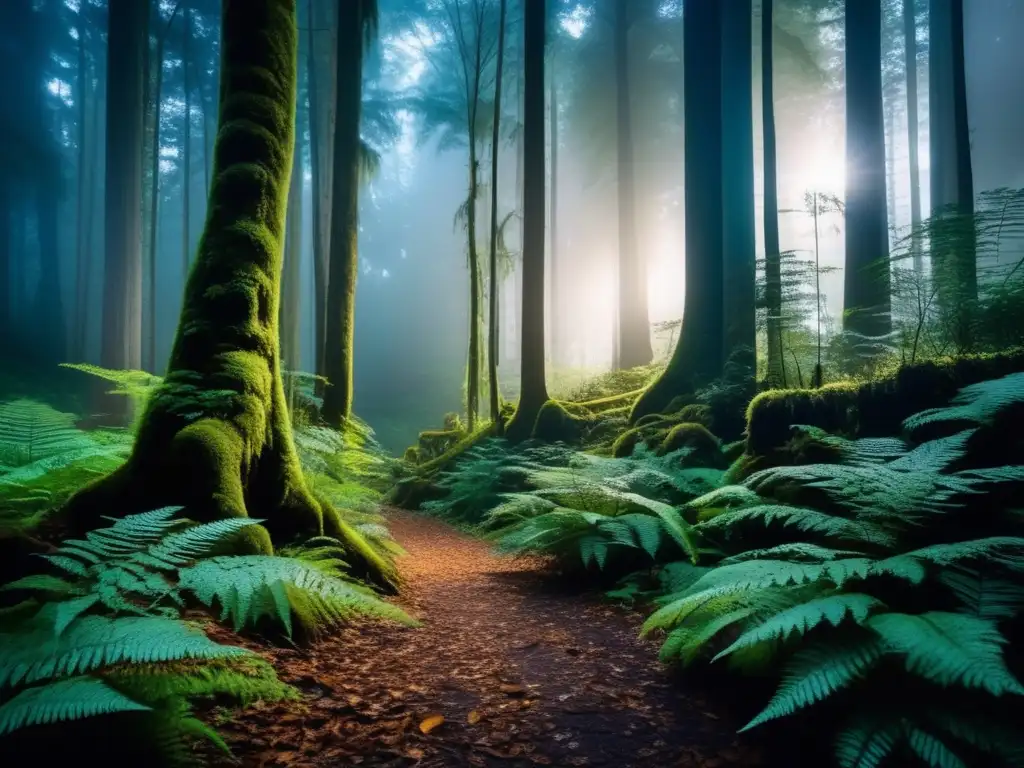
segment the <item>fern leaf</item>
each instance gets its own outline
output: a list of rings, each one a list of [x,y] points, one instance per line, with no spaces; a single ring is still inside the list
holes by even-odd
[[[864,553],[851,550],[842,550],[801,542],[781,544],[770,548],[748,550],[723,559],[720,564],[725,565],[755,559],[793,560],[807,562],[819,562],[842,559],[863,557]]]
[[[0,633],[0,646],[6,649],[0,660],[0,686],[34,682],[45,679],[88,673],[101,667],[122,662],[144,662],[167,661],[188,658],[219,658],[249,654],[245,649],[216,644],[200,632],[177,620],[155,617],[134,617],[113,619],[94,615],[82,616],[57,637],[54,633],[54,609],[48,605],[26,626],[16,631]]]
[[[775,615],[741,635],[735,642],[716,656],[715,661],[745,647],[772,640],[784,639],[793,632],[803,635],[826,621],[836,628],[845,618],[850,618],[858,624],[863,624],[873,610],[882,607],[883,603],[870,595],[858,593],[845,593],[824,596],[790,608]]]
[[[53,604],[55,609],[53,630],[56,636],[62,635],[69,625],[100,601],[100,596],[96,594],[89,594],[81,597]]]
[[[932,734],[911,723],[905,723],[904,728],[904,735],[911,750],[930,768],[968,768],[967,764],[962,761],[951,749],[938,738]]]
[[[74,677],[20,691],[0,707],[0,736],[27,726],[48,724],[118,712],[137,711],[149,711],[150,707],[140,704],[108,686],[103,681],[90,677]]]
[[[860,636],[841,643],[831,642],[814,644],[797,652],[790,661],[778,690],[764,710],[756,716],[739,731],[743,732],[773,719],[789,715],[805,707],[822,700],[861,677],[882,657],[883,645],[877,638]]]
[[[996,696],[1006,693],[1024,694],[1024,688],[1006,667],[1002,657],[1001,646],[1007,641],[992,622],[963,614],[933,611],[917,615],[886,613],[873,616],[866,623],[884,642],[887,648],[904,656],[907,670],[942,686],[957,685],[983,689]]]
[[[190,527],[170,533],[151,545],[145,553],[138,553],[133,557],[135,561],[153,568],[170,570],[186,565],[190,562],[207,556],[244,528],[262,523],[262,520],[250,518],[228,518]]]
[[[729,612],[719,614],[708,620],[693,626],[678,627],[669,634],[661,648],[659,658],[664,662],[679,660],[684,667],[693,661],[708,642],[724,630],[748,618],[757,611],[757,605],[745,605]]]
[[[700,532],[720,532],[729,533],[741,523],[751,521],[762,522],[766,527],[777,521],[784,527],[791,527],[806,533],[813,533],[841,540],[854,541],[882,547],[892,546],[895,537],[878,526],[847,519],[808,508],[774,504],[763,504],[726,512],[706,521],[697,524]]]
[[[949,588],[963,604],[967,612],[984,619],[996,620],[1012,618],[1024,611],[1024,593],[1019,584],[991,577],[985,571],[956,567],[943,569],[938,579]]]
[[[893,754],[901,734],[900,722],[876,717],[862,716],[856,718],[840,732],[836,745],[836,758],[841,768],[878,768]]]
[[[322,623],[331,623],[358,616],[377,617],[405,624],[416,624],[401,609],[378,598],[369,589],[325,574],[316,568],[293,558],[254,555],[250,556],[220,556],[206,559],[179,571],[179,588],[192,594],[208,608],[220,603],[223,618],[230,618],[236,630],[255,623],[264,616],[275,618],[289,630],[293,610],[310,630]]]
[[[0,586],[0,591],[21,590],[37,591],[57,596],[81,595],[84,591],[80,586],[59,577],[47,574],[36,574],[24,577]]]

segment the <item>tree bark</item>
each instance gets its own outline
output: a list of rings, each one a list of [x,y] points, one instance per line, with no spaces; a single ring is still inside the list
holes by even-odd
[[[549,257],[550,271],[549,275],[550,347],[550,358],[553,365],[557,366],[563,363],[562,352],[562,322],[563,316],[559,281],[561,265],[560,259],[558,219],[559,186],[558,181],[560,128],[559,115],[559,104],[554,66],[549,76],[550,84],[550,173],[549,232],[550,246]]]
[[[885,132],[883,111],[881,55],[882,0],[852,0],[846,3],[846,192],[844,298],[844,330],[863,338],[879,338],[891,332],[891,308],[887,211]]]
[[[145,52],[148,45],[148,29],[149,3],[136,0],[109,0],[106,149],[105,262],[101,348],[101,365],[113,369],[138,369],[141,364],[141,302],[142,174],[144,106],[143,100]],[[127,398],[109,398],[109,409],[117,419],[127,415]]]
[[[930,0],[929,94],[931,209],[936,228],[932,248],[933,272],[940,281],[939,299],[951,331],[952,338],[959,352],[972,352],[977,293],[976,234],[974,220],[974,191],[966,94],[963,29],[963,0]]]
[[[903,0],[903,9],[906,85],[907,115],[912,239],[911,245],[914,270],[919,277],[923,272],[923,261],[918,233],[922,221],[920,192],[919,147],[918,85],[917,43],[916,38],[917,30],[915,0]]]
[[[189,280],[167,375],[148,403],[131,456],[121,468],[72,497],[67,506],[68,517],[82,527],[99,524],[101,515],[134,513],[166,505],[183,505],[191,519],[199,521],[250,515],[264,519],[266,529],[251,525],[237,544],[252,551],[270,552],[270,538],[285,540],[300,534],[344,535],[345,526],[335,510],[315,499],[305,484],[292,439],[279,365],[278,314],[287,192],[294,144],[297,41],[294,0],[223,0],[223,51],[218,132],[209,213]],[[112,44],[123,41],[130,26],[113,17]],[[113,0],[114,9],[123,13],[134,0]],[[111,125],[124,125],[128,111]]]
[[[360,134],[364,27],[366,23],[362,1],[338,0],[338,40],[335,77],[335,103],[339,118],[334,121],[333,134],[332,212],[330,226],[330,253],[327,283],[327,314],[325,344],[325,374],[329,383],[324,392],[323,417],[329,426],[342,427],[351,414],[353,395],[353,361],[356,287],[358,272],[358,213]]]
[[[629,33],[628,0],[616,0],[615,47],[617,147],[618,266],[618,344],[617,367],[623,369],[649,364],[653,358],[647,300],[647,288],[642,279],[643,273],[636,229],[635,172],[629,69]]]
[[[722,9],[718,0],[688,0],[684,6],[684,30],[685,198],[685,306],[679,341],[664,372],[638,399],[630,415],[631,423],[647,414],[661,411],[676,396],[694,391],[720,375],[723,367],[724,325],[722,314],[723,275],[722,34]]]
[[[190,221],[191,195],[191,86],[189,75],[190,40],[192,28],[192,12],[190,7],[186,7],[182,20],[182,59],[184,104],[183,127],[182,184],[182,256],[183,282],[187,280],[191,255]]]
[[[77,142],[77,177],[75,263],[76,270],[75,289],[75,329],[71,352],[76,361],[85,361],[85,338],[84,329],[87,323],[88,311],[89,243],[86,239],[89,194],[88,155],[87,143],[88,133],[88,90],[89,80],[86,39],[85,5],[81,4],[77,16],[78,52],[77,92],[75,96],[78,108]],[[6,294],[0,294],[5,300]]]
[[[497,256],[497,240],[499,219],[498,202],[499,157],[502,93],[507,5],[507,0],[501,0],[499,12],[499,26],[495,81],[494,114],[492,129],[491,175],[491,209],[489,259],[490,282],[488,324],[489,396],[490,415],[498,435],[503,434],[504,426],[500,413],[500,396],[498,376],[499,357],[499,291],[500,283]]]
[[[751,383],[755,366],[756,326],[756,245],[752,79],[752,0],[723,0],[722,22],[723,26],[723,148],[723,287],[724,356],[744,364],[751,372]]]
[[[524,155],[523,245],[521,363],[521,386],[519,403],[506,431],[509,440],[518,441],[530,437],[541,408],[548,399],[545,370],[544,324],[545,186],[545,63],[546,15],[545,0],[523,0],[525,78],[523,127]]]
[[[764,214],[766,327],[767,345],[767,385],[772,388],[786,387],[785,367],[782,350],[782,297],[781,256],[778,215],[777,168],[777,150],[774,108],[774,0],[763,0],[762,35],[762,107],[764,158]]]
[[[283,366],[288,370],[297,371],[301,369],[301,271],[303,204],[303,175],[301,132],[296,130],[293,165],[290,179],[287,206],[285,249],[282,282],[282,296],[279,321],[280,325],[281,357]],[[296,125],[300,125],[301,109],[297,108]]]

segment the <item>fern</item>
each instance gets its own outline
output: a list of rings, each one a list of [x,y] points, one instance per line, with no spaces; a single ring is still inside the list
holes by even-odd
[[[265,616],[276,618],[290,637],[293,630],[293,614],[297,615],[302,625],[311,630],[358,616],[371,616],[411,625],[415,623],[400,609],[379,599],[370,590],[326,574],[319,569],[292,558],[257,556],[227,556],[208,558],[179,571],[179,588],[191,593],[206,606],[221,605],[221,620],[230,618],[236,630],[255,624]]]
[[[0,737],[19,728],[35,725],[42,725],[100,715],[131,711],[150,711],[150,707],[133,700],[96,678],[86,676],[69,678],[44,686],[22,690],[5,703],[0,706]]]
[[[993,424],[1000,414],[1007,409],[1024,402],[1024,373],[1014,373],[998,379],[985,381],[962,388],[948,407],[925,410],[904,420],[903,428],[912,434],[926,426],[941,425],[948,425],[952,428]]]

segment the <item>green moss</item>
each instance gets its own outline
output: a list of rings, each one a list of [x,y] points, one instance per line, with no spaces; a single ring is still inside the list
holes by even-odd
[[[635,426],[641,428],[674,423],[672,418],[663,414],[648,414],[637,421]]]
[[[420,460],[420,449],[416,446],[410,446],[406,448],[403,456],[403,460],[411,464],[418,464]]]
[[[564,402],[553,400],[547,400],[539,411],[533,429],[532,438],[546,442],[555,442],[578,443],[582,438],[585,430],[592,419],[591,415],[586,407],[581,404]]]
[[[641,441],[643,437],[641,428],[637,427],[628,429],[616,438],[612,445],[611,454],[617,458],[627,457],[631,455],[636,447]]]
[[[465,430],[449,430],[427,430],[419,433],[418,440],[418,452],[421,460],[430,460],[443,454],[459,442],[461,438],[465,436]]]
[[[714,421],[712,409],[709,405],[701,404],[687,404],[677,411],[671,413],[675,414],[674,418],[677,422],[684,423],[688,423],[701,424],[709,430],[713,430]]]
[[[728,462],[731,464],[743,455],[745,450],[746,444],[746,440],[739,440],[723,445],[722,450],[723,454]]]
[[[222,69],[218,128],[207,221],[187,283],[180,320],[165,379],[150,396],[132,453],[126,464],[69,499],[65,510],[78,529],[94,528],[102,515],[129,514],[164,506],[185,506],[187,516],[198,521],[250,515],[265,520],[266,531],[251,527],[239,550],[269,552],[268,536],[279,543],[316,535],[347,538],[337,513],[309,492],[295,450],[280,368],[278,321],[287,192],[293,160],[297,61],[296,5],[286,0],[253,0],[225,5],[222,30]]]
[[[1005,353],[969,356],[941,361],[931,361],[905,366],[889,377],[864,383],[832,383],[817,390],[772,390],[756,395],[747,409],[747,454],[765,456],[785,445],[791,436],[791,424],[806,424],[851,437],[866,437],[898,434],[903,421],[912,414],[928,408],[944,406],[962,386],[1024,370],[1024,350],[1012,350]]]
[[[443,454],[420,465],[417,473],[422,477],[428,477],[443,468],[451,461],[472,447],[481,440],[494,435],[494,427],[491,423],[465,436],[447,450]]]
[[[690,450],[682,460],[685,466],[713,467],[724,467],[726,463],[720,442],[707,428],[700,424],[694,423],[683,423],[675,426],[666,434],[656,451],[658,455],[664,455],[685,448]]]

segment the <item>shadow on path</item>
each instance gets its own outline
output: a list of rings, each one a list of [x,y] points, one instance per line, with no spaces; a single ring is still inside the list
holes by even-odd
[[[418,766],[432,768],[452,766],[567,766],[727,768],[765,765],[754,748],[741,744],[735,735],[737,725],[724,711],[711,709],[699,695],[682,690],[656,661],[656,645],[636,639],[640,616],[596,600],[545,588],[536,572],[538,562],[495,557],[484,543],[463,535],[439,521],[391,510],[388,526],[410,555],[399,562],[408,586],[400,602],[424,624],[416,629],[354,624],[308,650],[257,647],[277,668],[281,677],[304,692],[304,704],[257,708],[221,728],[244,766]],[[445,720],[425,734],[421,728],[433,714]]]

